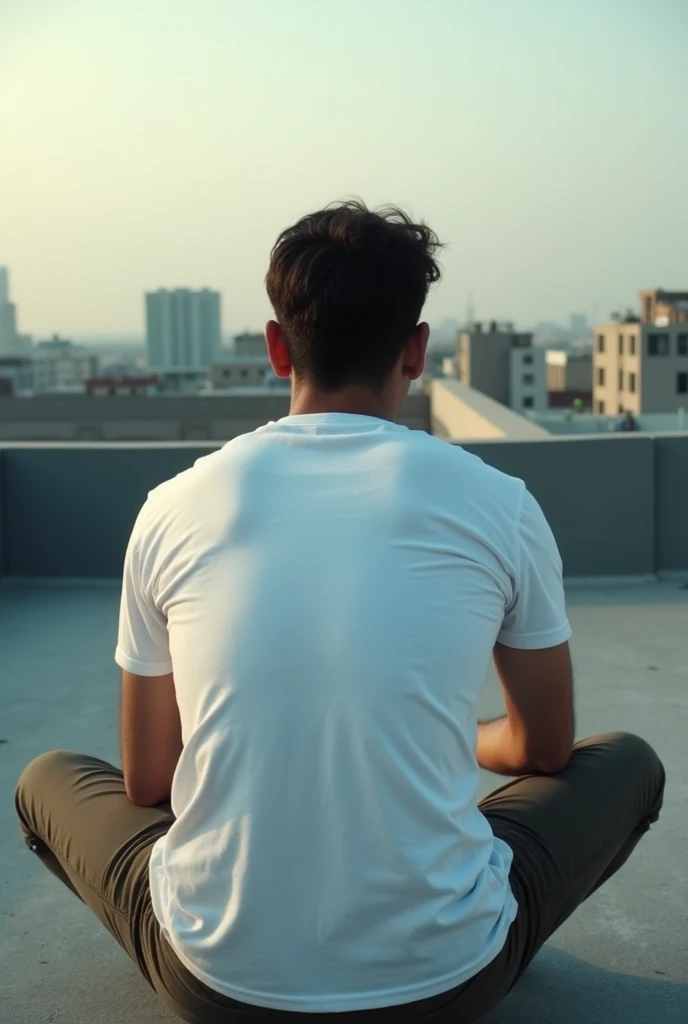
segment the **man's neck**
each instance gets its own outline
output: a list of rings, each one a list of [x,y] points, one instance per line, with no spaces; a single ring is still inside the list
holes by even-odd
[[[370,416],[395,421],[396,413],[387,397],[363,386],[354,386],[333,392],[324,392],[306,384],[293,384],[290,415],[333,413],[344,413]]]

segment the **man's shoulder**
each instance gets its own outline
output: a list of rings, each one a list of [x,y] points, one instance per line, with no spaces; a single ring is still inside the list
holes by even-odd
[[[409,431],[410,440],[423,460],[424,464],[436,471],[448,474],[450,479],[460,481],[464,485],[469,484],[474,488],[501,494],[519,496],[524,491],[524,484],[521,479],[510,475],[485,462],[479,455],[470,452],[458,445],[433,436],[422,431]]]
[[[147,502],[151,508],[164,506],[168,502],[176,500],[187,490],[192,490],[199,476],[204,470],[204,465],[216,463],[223,450],[219,449],[200,457],[190,466],[157,485],[148,493]]]
[[[166,509],[183,505],[187,498],[197,504],[199,497],[199,493],[205,487],[211,486],[227,473],[231,466],[246,454],[252,434],[245,434],[237,437],[196,460],[192,465],[159,484],[148,493],[146,506],[150,513],[163,514]]]

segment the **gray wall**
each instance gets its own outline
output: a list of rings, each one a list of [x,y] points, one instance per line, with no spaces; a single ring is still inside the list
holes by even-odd
[[[149,491],[158,484],[192,465],[195,460],[218,446],[70,446],[60,447],[34,447],[6,448],[2,453],[5,516],[3,530],[5,575],[22,577],[81,577],[110,578],[120,576],[126,543],[137,513]]]
[[[654,444],[651,436],[580,437],[531,442],[471,442],[464,447],[500,470],[524,479],[545,512],[560,547],[566,575],[575,577],[649,574],[655,572],[655,519]],[[688,459],[688,440],[687,436],[683,449]]]
[[[7,492],[4,482],[4,460],[2,451],[0,448],[0,581],[6,573],[4,561],[5,561],[5,551],[4,534],[5,530],[4,517],[5,500]]]
[[[566,573],[569,577],[635,575],[688,571],[688,435],[620,435],[609,437],[556,438],[549,441],[475,441],[465,447],[501,470],[523,478],[542,505],[561,548]],[[149,490],[218,446],[210,444],[96,445],[26,446],[0,447],[0,550],[6,576],[118,578],[127,538],[137,512]]]
[[[688,569],[688,434],[655,436],[655,462],[656,472],[655,495],[656,521],[656,559],[658,572],[669,572]]]

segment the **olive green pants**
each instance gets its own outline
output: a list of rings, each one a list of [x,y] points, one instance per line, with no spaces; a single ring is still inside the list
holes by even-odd
[[[656,753],[642,740],[629,734],[606,734],[578,743],[568,768],[555,776],[530,776],[510,782],[483,801],[481,807],[495,832],[515,853],[509,881],[520,908],[503,949],[493,962],[464,985],[432,998],[397,1007],[325,1015],[304,1014],[312,1021],[335,1017],[338,1024],[372,1020],[406,1022],[425,1018],[469,1024],[494,1007],[510,990],[544,942],[581,903],[622,866],[649,825],[658,819],[666,776]],[[16,804],[24,840],[46,866],[90,907],[140,969],[161,999],[189,1024],[225,1024],[229,1021],[295,1018],[297,1013],[263,1009],[237,1002],[208,989],[181,964],[164,937],[152,910],[147,866],[152,846],[174,821],[170,808],[141,808],[127,801],[121,771],[98,759],[70,752],[51,752],[36,759],[24,770],[17,789]]]

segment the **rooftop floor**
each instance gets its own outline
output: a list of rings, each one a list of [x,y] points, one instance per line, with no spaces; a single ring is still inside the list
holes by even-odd
[[[621,873],[590,899],[548,944],[507,1001],[489,1019],[490,1024],[578,1024],[604,1022],[683,1024],[688,1020],[688,713],[688,590],[683,584],[653,583],[573,590],[569,594],[578,689],[580,735],[617,728],[642,733],[656,748],[666,763],[669,780],[664,814]],[[112,661],[118,600],[115,585],[70,583],[32,584],[9,581],[0,586],[0,1020],[5,1024],[49,1021],[53,1024],[151,1024],[176,1020],[161,1005],[98,921],[23,850],[14,818],[11,794],[20,771],[32,757],[50,748],[75,748],[113,760],[117,758],[118,671]],[[484,694],[484,714],[499,710],[498,690],[491,679]],[[495,785],[495,779],[484,777],[483,794]]]

